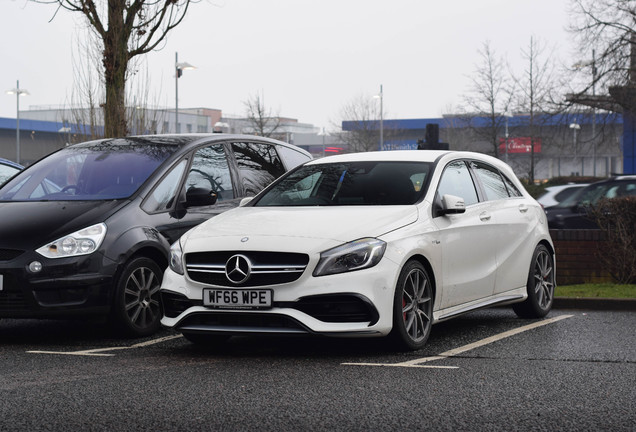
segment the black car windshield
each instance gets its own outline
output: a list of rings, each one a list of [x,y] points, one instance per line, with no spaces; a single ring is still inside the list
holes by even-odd
[[[350,162],[306,165],[286,175],[256,201],[254,206],[339,206],[362,205],[407,205],[414,204],[422,194],[430,167],[430,163],[420,162],[375,162]]]
[[[105,200],[126,198],[133,194],[166,159],[177,150],[178,146],[145,143],[141,144],[121,139],[89,143],[84,145],[69,147],[51,155],[23,171],[0,189],[0,201],[57,201],[80,200]]]

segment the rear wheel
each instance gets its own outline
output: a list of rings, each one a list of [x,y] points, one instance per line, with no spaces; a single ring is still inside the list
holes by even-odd
[[[163,274],[162,270],[155,261],[144,257],[138,257],[127,262],[117,282],[114,303],[113,316],[115,324],[128,336],[139,337],[147,336],[156,332],[160,327],[161,312],[159,291]]]
[[[400,272],[394,296],[393,313],[393,327],[390,336],[399,349],[414,350],[421,349],[425,344],[429,336],[432,327],[433,297],[433,291],[430,277],[427,271],[419,261],[408,261]]]
[[[519,317],[526,318],[540,318],[546,316],[551,309],[554,300],[555,280],[555,269],[553,256],[544,245],[538,245],[533,255],[527,282],[527,289],[528,297],[524,302],[513,305],[513,310]]]

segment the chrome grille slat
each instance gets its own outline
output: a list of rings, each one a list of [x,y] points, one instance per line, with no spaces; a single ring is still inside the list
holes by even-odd
[[[221,251],[219,252],[206,252],[186,254],[185,260],[187,273],[190,278],[195,281],[212,285],[235,287],[252,287],[288,283],[298,279],[305,270],[309,261],[309,255],[281,252],[245,251]],[[251,267],[250,277],[244,282],[237,284],[228,280],[225,273],[227,261],[235,255],[243,255],[250,259]]]

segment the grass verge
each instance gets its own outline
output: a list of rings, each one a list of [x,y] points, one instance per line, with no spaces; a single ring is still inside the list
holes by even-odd
[[[598,298],[636,298],[636,284],[619,284],[605,283],[603,284],[585,284],[575,285],[557,286],[555,294],[558,297],[575,297]]]

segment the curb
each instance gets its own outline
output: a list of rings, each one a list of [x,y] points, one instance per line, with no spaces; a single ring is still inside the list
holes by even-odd
[[[628,298],[623,299],[601,298],[564,297],[554,297],[553,308],[558,309],[578,309],[597,310],[620,311],[636,311],[636,299]]]

